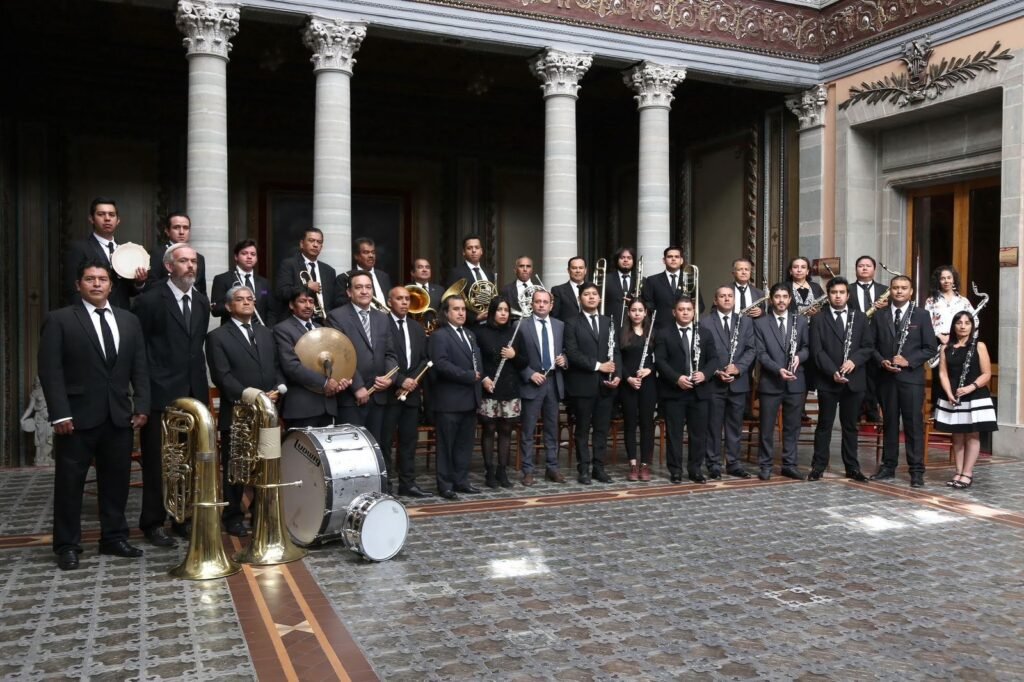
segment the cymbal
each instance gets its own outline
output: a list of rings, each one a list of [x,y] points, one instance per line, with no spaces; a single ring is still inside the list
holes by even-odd
[[[357,363],[356,352],[353,345],[346,335],[333,328],[322,327],[307,332],[296,342],[295,351],[302,365],[320,374],[339,380],[343,378],[350,379],[354,376]]]

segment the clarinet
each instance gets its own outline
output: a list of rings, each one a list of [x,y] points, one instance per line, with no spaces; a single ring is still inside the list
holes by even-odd
[[[738,345],[738,336],[743,317],[741,314],[737,319],[730,336],[730,345],[729,360],[727,364],[733,364],[734,358]]]
[[[613,362],[615,346],[615,334],[609,319],[608,342],[608,346],[607,350],[608,354],[608,361]],[[614,372],[608,373],[608,381],[613,381],[615,376]]]
[[[649,350],[651,338],[653,334],[655,319],[656,321],[657,309],[652,314],[650,328],[643,344],[641,359],[638,370],[638,375],[644,368]]]
[[[793,372],[797,357],[798,331],[798,317],[791,315],[791,327],[789,339],[789,357],[788,368],[790,372]]]
[[[848,308],[848,318],[844,340],[843,359],[843,365],[849,360],[849,356],[852,344],[853,324],[855,312],[852,308]]]
[[[502,357],[497,367],[493,381],[495,385],[496,385],[507,359],[507,358]],[[521,322],[517,322],[512,335],[506,347],[511,347],[515,340],[517,334],[521,325]]]
[[[908,306],[907,311],[902,322],[895,355],[902,355],[902,353],[904,346],[909,334],[910,320],[915,308],[915,304],[912,300]]]
[[[965,386],[966,380],[976,347],[978,338],[979,330],[975,328],[966,354],[964,366],[961,372],[957,387],[957,391]],[[954,397],[956,404],[960,404],[960,397],[956,395],[956,391],[954,391]]]
[[[693,354],[690,377],[692,383],[693,378],[699,367],[701,355],[701,348],[699,328],[695,323],[693,326],[694,333]]]

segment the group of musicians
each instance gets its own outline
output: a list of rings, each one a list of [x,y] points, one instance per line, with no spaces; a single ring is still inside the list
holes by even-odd
[[[417,483],[414,453],[424,419],[436,427],[436,493],[446,499],[479,492],[468,476],[479,422],[487,486],[509,487],[511,432],[520,427],[521,485],[535,484],[534,431],[542,423],[545,478],[564,484],[558,458],[560,405],[573,417],[578,483],[610,482],[605,451],[614,413],[621,413],[631,481],[650,481],[656,409],[665,420],[669,480],[702,483],[726,474],[750,479],[739,457],[740,434],[756,369],[761,433],[758,478],[771,478],[777,414],[782,416],[782,476],[805,479],[797,464],[797,438],[808,390],[817,390],[819,415],[809,480],[820,479],[828,464],[833,423],[838,411],[842,433],[841,451],[846,477],[864,482],[857,456],[857,430],[862,411],[880,401],[885,419],[884,463],[872,478],[894,477],[902,421],[912,487],[923,485],[923,366],[937,348],[929,315],[914,305],[911,281],[898,275],[887,286],[874,281],[874,259],[858,258],[856,284],[833,276],[823,289],[810,281],[810,262],[794,258],[786,279],[763,292],[751,282],[753,263],[741,257],[733,262],[733,281],[714,289],[712,308],[705,313],[695,268],[686,267],[680,247],[664,248],[663,271],[644,277],[633,248],[618,249],[608,272],[590,267],[581,256],[568,260],[569,281],[548,291],[535,277],[530,257],[516,259],[516,279],[500,289],[485,268],[482,240],[474,234],[462,239],[462,256],[443,287],[433,282],[430,261],[417,257],[409,276],[416,289],[428,292],[433,314],[410,315],[410,291],[376,267],[376,246],[369,238],[354,241],[354,269],[340,273],[319,258],[325,236],[315,227],[303,233],[297,254],[281,261],[273,284],[255,273],[259,252],[253,239],[235,244],[233,269],[214,276],[210,296],[205,295],[202,257],[189,244],[189,216],[173,213],[166,221],[167,246],[129,279],[111,268],[119,220],[115,201],[98,197],[90,207],[91,236],[72,244],[64,257],[70,305],[48,315],[42,330],[38,369],[57,437],[53,547],[62,570],[78,567],[82,491],[90,460],[96,462],[101,524],[100,553],[138,557],[143,551],[129,544],[125,515],[133,428],[141,429],[143,500],[139,526],[154,547],[173,547],[189,528],[165,524],[160,449],[162,412],[177,397],[208,398],[207,369],[220,394],[221,455],[225,471],[230,445],[231,406],[248,386],[267,392],[287,427],[322,427],[341,422],[365,427],[379,442],[389,470],[396,461],[399,496],[430,497]],[[327,376],[304,365],[294,349],[303,335],[324,325],[339,330],[352,342],[358,360],[352,377]],[[241,488],[225,481],[224,525],[230,534],[246,536]],[[207,334],[210,315],[222,318],[222,326]]]

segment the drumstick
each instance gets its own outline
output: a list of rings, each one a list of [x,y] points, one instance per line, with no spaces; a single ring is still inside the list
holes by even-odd
[[[398,371],[398,367],[396,366],[386,374],[385,373],[384,378],[389,379],[395,375]],[[368,391],[367,395],[372,395],[376,390],[376,386],[372,386]]]
[[[424,368],[417,375],[413,380],[418,383],[430,368],[432,367],[433,363],[432,361],[428,361]],[[408,396],[410,391],[403,389],[398,392],[398,400],[405,402]]]

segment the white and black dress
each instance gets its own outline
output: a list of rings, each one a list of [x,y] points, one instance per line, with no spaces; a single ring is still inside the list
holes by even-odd
[[[992,432],[998,430],[995,409],[988,386],[980,388],[962,398],[959,405],[951,404],[945,396],[938,400],[935,411],[935,431],[946,433]],[[958,347],[951,344],[945,348],[947,372],[954,394],[963,369],[969,346]],[[981,375],[980,361],[976,351],[971,357],[970,366],[964,384],[969,385]]]

